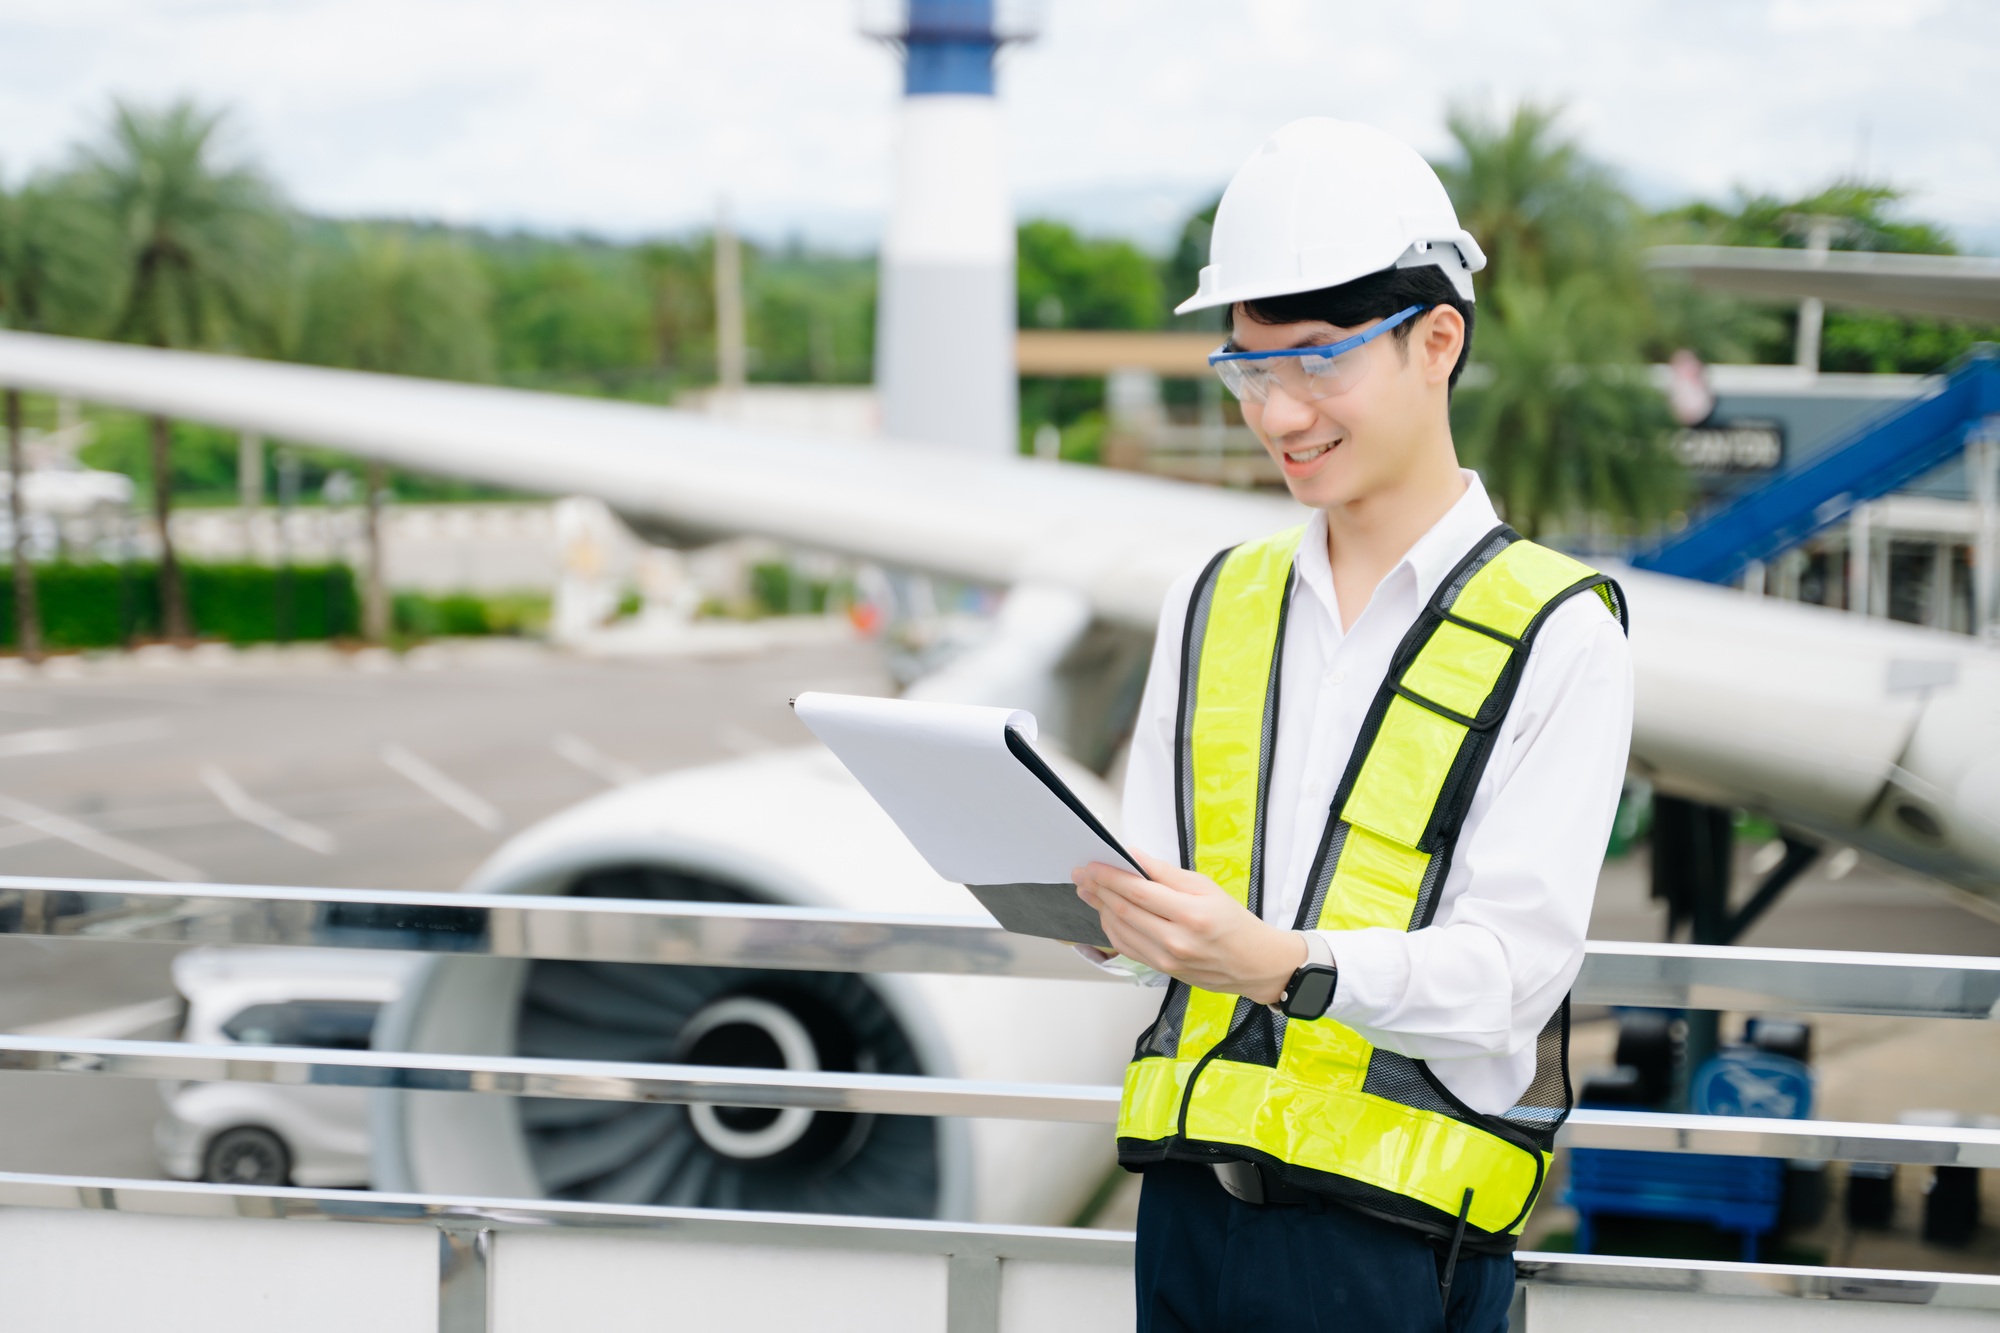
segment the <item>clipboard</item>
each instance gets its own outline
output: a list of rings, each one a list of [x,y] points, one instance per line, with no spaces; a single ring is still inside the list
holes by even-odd
[[[1141,870],[1104,821],[1083,802],[1035,748],[1036,719],[1020,710],[809,692],[793,700],[794,711],[877,801],[941,878],[964,884],[1003,927],[1013,932],[1110,948],[1097,913],[1077,897],[1070,871],[1095,860]]]

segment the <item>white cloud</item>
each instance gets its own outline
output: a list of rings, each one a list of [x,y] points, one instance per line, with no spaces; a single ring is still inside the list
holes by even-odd
[[[52,161],[100,119],[113,94],[155,101],[184,93],[235,108],[241,134],[304,205],[340,213],[391,213],[636,232],[699,223],[725,192],[750,222],[856,237],[886,201],[899,77],[892,53],[856,33],[856,7],[834,0],[227,0],[0,0],[0,165],[10,175]],[[2000,160],[1985,99],[2000,42],[2000,9],[1984,0],[1626,0],[1516,0],[1508,5],[1337,0],[1050,0],[1042,39],[1008,54],[1002,72],[1017,193],[1028,198],[1138,196],[1218,184],[1277,123],[1307,113],[1368,119],[1440,153],[1445,106],[1464,97],[1499,106],[1524,97],[1566,103],[1572,130],[1651,193],[1808,190],[1862,164],[1915,191],[1918,209],[1980,236],[2000,229]]]

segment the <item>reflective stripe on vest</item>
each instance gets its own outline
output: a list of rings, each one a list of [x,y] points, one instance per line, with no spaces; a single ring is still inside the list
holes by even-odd
[[[1121,1159],[1132,1166],[1166,1158],[1255,1160],[1288,1180],[1425,1231],[1448,1235],[1465,1207],[1469,1240],[1503,1248],[1524,1223],[1543,1179],[1555,1129],[1570,1107],[1562,1061],[1567,1003],[1546,1030],[1539,1100],[1496,1118],[1465,1108],[1420,1062],[1380,1050],[1336,1020],[1291,1021],[1247,1000],[1175,983],[1128,1066],[1118,1130]],[[1623,602],[1612,582],[1569,557],[1523,540],[1504,526],[1487,535],[1444,581],[1401,644],[1365,720],[1330,811],[1294,928],[1415,930],[1429,923],[1468,806],[1540,624],[1566,598],[1590,589],[1623,621]],[[1182,653],[1176,776],[1182,863],[1209,876],[1255,913],[1262,911],[1263,816],[1279,710],[1278,669],[1301,527],[1223,552],[1205,570],[1190,599]]]

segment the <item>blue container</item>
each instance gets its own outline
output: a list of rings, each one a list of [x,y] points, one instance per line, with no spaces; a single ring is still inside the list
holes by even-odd
[[[1741,1236],[1741,1259],[1756,1262],[1762,1239],[1776,1229],[1783,1201],[1787,1163],[1782,1159],[1578,1148],[1571,1151],[1565,1201],[1578,1212],[1577,1252],[1594,1252],[1597,1219],[1606,1215],[1701,1222]],[[1811,1110],[1812,1080],[1810,1069],[1797,1060],[1749,1048],[1731,1048],[1702,1065],[1692,1085],[1690,1099],[1695,1113],[1789,1119],[1808,1118]]]

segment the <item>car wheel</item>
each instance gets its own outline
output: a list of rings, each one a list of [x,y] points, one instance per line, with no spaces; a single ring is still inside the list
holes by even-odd
[[[204,1156],[201,1180],[211,1183],[238,1185],[281,1186],[288,1182],[291,1164],[290,1155],[283,1141],[269,1130],[247,1126],[229,1129],[217,1135],[210,1143]]]

